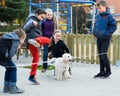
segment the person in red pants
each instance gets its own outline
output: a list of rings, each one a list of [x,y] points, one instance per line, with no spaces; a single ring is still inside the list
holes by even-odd
[[[45,18],[46,14],[44,10],[40,9],[36,9],[35,12],[30,14],[27,19],[24,25],[24,29],[26,33],[27,37],[26,35],[26,39],[25,41],[27,45],[28,49],[29,49],[33,59],[32,60],[32,64],[30,73],[29,80],[34,84],[39,85],[39,83],[36,78],[35,75],[36,77],[36,73],[39,61],[39,49],[41,45],[48,44],[50,43],[50,39],[46,37],[43,37],[42,34],[40,27],[41,25],[40,26],[40,21],[41,21]]]

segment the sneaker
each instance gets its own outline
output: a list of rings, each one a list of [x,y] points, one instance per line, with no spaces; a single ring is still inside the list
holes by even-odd
[[[40,71],[43,73],[47,72],[46,71],[46,69],[44,68]]]
[[[95,78],[102,78],[104,75],[104,73],[98,73],[98,74],[93,77]]]
[[[29,81],[30,81],[35,85],[40,85],[36,78],[34,77],[35,78],[30,78],[29,76]]]
[[[30,44],[36,47],[40,47],[40,45],[37,41],[33,39],[29,39],[28,42]]]

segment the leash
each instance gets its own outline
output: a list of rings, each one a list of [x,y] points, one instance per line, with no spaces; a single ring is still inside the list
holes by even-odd
[[[19,64],[15,66],[6,66],[6,68],[13,68],[17,67],[20,68],[24,68],[26,66],[37,65],[41,65],[43,63],[51,63],[48,65],[54,65],[55,61],[57,58],[53,58],[47,61],[44,61],[40,62],[42,61],[34,63],[28,63],[30,64],[27,63],[23,65],[24,64]],[[106,54],[108,53],[102,53],[100,54],[94,54],[97,56]],[[84,58],[89,57],[91,56],[92,58],[93,54],[90,54],[90,56],[86,55],[85,57],[84,55]],[[82,57],[83,57],[83,56],[82,55]],[[53,60],[52,61],[52,59],[53,59]]]

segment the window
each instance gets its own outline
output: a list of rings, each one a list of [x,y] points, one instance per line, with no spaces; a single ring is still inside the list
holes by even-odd
[[[110,11],[113,15],[115,12],[115,6],[109,6],[110,10]]]

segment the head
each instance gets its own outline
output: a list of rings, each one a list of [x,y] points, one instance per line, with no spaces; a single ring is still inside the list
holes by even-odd
[[[53,34],[54,41],[57,42],[61,39],[62,35],[61,31],[59,30],[55,30],[55,32]]]
[[[53,15],[54,15],[52,10],[48,8],[44,11],[46,12],[46,18],[50,20],[53,19]]]
[[[16,29],[12,31],[15,32],[18,36],[20,39],[20,44],[23,44],[26,37],[26,35],[25,31],[24,31],[21,29]]]
[[[64,61],[65,62],[70,64],[73,60],[73,56],[72,58],[71,54],[67,53],[64,53],[62,56],[62,57]]]
[[[45,17],[46,19],[46,12],[43,10],[39,8],[37,9],[36,9],[34,13],[36,14],[36,16],[40,21],[44,19]]]
[[[106,1],[102,0],[100,0],[97,4],[97,8],[100,13],[106,12],[107,6]]]

